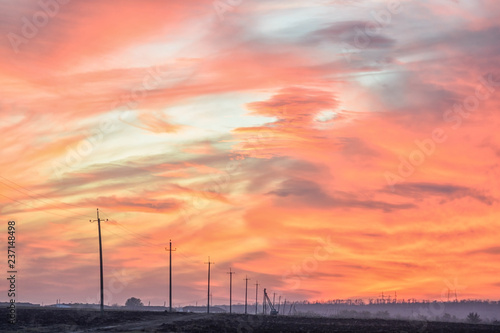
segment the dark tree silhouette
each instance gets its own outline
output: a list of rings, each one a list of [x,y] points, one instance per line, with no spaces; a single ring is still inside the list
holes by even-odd
[[[468,316],[467,315],[466,321],[470,323],[477,323],[481,322],[481,321],[480,317],[478,313],[471,312]]]
[[[128,299],[125,304],[126,307],[139,307],[143,306],[143,304],[141,300],[137,298],[133,297],[132,297]]]

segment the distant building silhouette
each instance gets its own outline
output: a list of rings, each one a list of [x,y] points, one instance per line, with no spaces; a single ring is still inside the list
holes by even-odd
[[[207,309],[207,307],[205,306],[186,306],[182,308],[183,313],[184,312],[201,313],[206,313]],[[210,306],[210,313],[226,313],[226,311],[224,309],[217,307]]]

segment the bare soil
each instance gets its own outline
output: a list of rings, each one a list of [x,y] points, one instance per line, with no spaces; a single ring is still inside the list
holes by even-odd
[[[280,316],[276,317],[247,315],[176,313],[139,311],[108,310],[102,316],[98,311],[88,310],[37,308],[23,308],[17,309],[17,323],[13,325],[7,322],[7,308],[0,309],[2,320],[0,324],[0,332],[150,332],[176,332],[223,333],[227,332],[250,333],[272,333],[281,332],[285,333],[328,332],[358,332],[421,333],[428,332],[432,333],[463,332],[500,332],[500,326],[496,325],[415,321],[371,319],[339,319],[319,317]]]

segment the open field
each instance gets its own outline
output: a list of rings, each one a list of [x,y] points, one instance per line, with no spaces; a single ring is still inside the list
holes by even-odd
[[[33,309],[22,308],[17,310],[17,324],[13,325],[7,323],[6,319],[0,323],[0,331],[5,332],[151,332],[212,332],[216,333],[233,332],[249,333],[254,332],[361,332],[377,332],[400,333],[409,332],[500,332],[500,326],[480,324],[476,325],[461,323],[453,323],[373,319],[338,319],[317,317],[280,316],[276,317],[247,315],[176,313],[137,311],[106,311],[102,317],[99,312],[90,310],[50,309],[45,308]],[[1,308],[2,318],[7,318],[7,309]]]

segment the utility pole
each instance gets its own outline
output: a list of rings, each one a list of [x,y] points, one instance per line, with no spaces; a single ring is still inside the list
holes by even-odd
[[[232,275],[236,273],[234,272],[232,272],[230,267],[230,271],[226,274],[229,274],[230,276],[230,315],[232,312]]]
[[[176,249],[172,249],[172,242],[170,239],[170,245],[169,249],[165,248],[165,250],[169,252],[169,312],[172,312],[172,251],[176,251]]]
[[[248,284],[248,280],[250,280],[246,275],[246,278],[244,279],[246,283],[245,284],[245,314],[247,314],[247,294]]]
[[[264,287],[263,303],[263,314],[265,315],[267,311],[265,310],[267,310],[267,306],[266,297],[265,289]]]
[[[208,262],[205,262],[205,264],[208,264],[208,284],[207,301],[207,313],[210,313],[210,278],[210,268],[212,264],[216,264],[210,261],[210,255],[208,258]]]
[[[257,316],[258,310],[258,288],[259,284],[257,280],[255,285],[256,287],[256,291],[255,306],[255,313]]]
[[[103,282],[103,267],[102,246],[101,231],[100,224],[101,220],[99,216],[99,211],[97,207],[97,220],[90,220],[91,223],[98,221],[98,228],[99,244],[100,264],[100,296],[101,300],[100,301],[100,308],[101,314],[103,313],[104,309],[104,303]],[[108,219],[104,220],[108,222]]]

